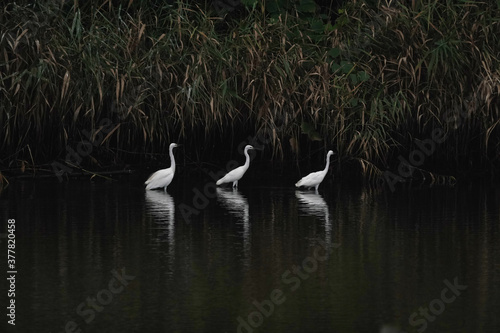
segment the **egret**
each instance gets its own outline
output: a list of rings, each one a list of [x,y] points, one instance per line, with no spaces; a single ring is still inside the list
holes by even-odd
[[[238,182],[243,176],[249,167],[250,163],[250,157],[248,153],[248,150],[252,149],[256,149],[254,147],[250,145],[246,145],[244,149],[244,153],[246,157],[246,159],[245,164],[235,169],[234,169],[228,173],[223,177],[216,182],[216,185],[220,186],[219,185],[232,182],[232,187],[238,187]]]
[[[307,188],[313,188],[313,186],[317,192],[318,188],[328,171],[330,162],[330,158],[334,153],[334,152],[330,150],[327,154],[326,161],[326,165],[324,170],[311,173],[308,175],[299,180],[294,186],[299,187],[303,186]]]
[[[165,192],[168,185],[172,182],[175,172],[175,161],[173,153],[173,148],[179,146],[175,143],[171,143],[169,147],[169,154],[171,162],[171,166],[168,168],[159,170],[152,174],[145,183],[146,187],[146,190],[151,190],[163,187]]]

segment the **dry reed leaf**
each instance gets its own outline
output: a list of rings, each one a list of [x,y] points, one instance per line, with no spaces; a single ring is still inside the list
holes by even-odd
[[[115,93],[116,103],[118,103],[120,99],[119,96],[120,98],[120,81],[117,76],[116,84]]]
[[[55,66],[56,65],[58,65],[58,61],[57,63],[56,58],[53,53],[50,47],[47,45],[46,47],[49,53],[51,61],[51,64]]]
[[[121,124],[117,124],[106,136],[103,140],[102,139],[101,145],[105,143],[111,136],[115,131],[117,131]]]
[[[141,26],[137,40],[137,44],[139,43],[142,37],[142,36],[144,33],[146,26],[145,24],[141,22]]]
[[[124,74],[126,75],[122,75],[121,81],[120,92],[120,98],[122,97],[125,89],[126,77],[128,75]]]
[[[103,100],[103,93],[101,85],[99,81],[97,81],[97,85],[99,94],[99,104],[101,104]]]
[[[6,70],[6,72],[9,72],[10,70],[9,58],[8,56],[7,49],[5,48],[3,49],[4,59],[4,63]]]
[[[485,134],[485,149],[487,152],[488,144],[489,140],[492,133],[496,127],[500,122],[500,119],[499,119],[492,125],[488,128]]]
[[[28,29],[24,29],[21,33],[22,34],[18,35],[14,43],[13,48],[13,52],[16,52],[16,49],[19,44],[19,43],[21,39],[28,31]]]
[[[81,110],[83,106],[83,104],[81,104],[75,109],[73,117],[73,123],[77,123],[76,122],[78,118],[79,113]]]

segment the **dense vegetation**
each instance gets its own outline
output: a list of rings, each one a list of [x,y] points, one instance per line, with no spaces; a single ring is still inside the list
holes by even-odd
[[[312,156],[322,162],[326,148],[338,151],[340,164],[371,179],[381,177],[386,169],[404,177],[400,163],[409,163],[422,173],[461,175],[471,172],[489,173],[500,168],[500,99],[500,9],[497,1],[347,1],[339,8],[310,0],[243,0],[227,10],[204,2],[176,1],[103,1],[14,2],[4,6],[0,14],[0,169],[4,174],[18,170],[52,170],[51,161],[98,169],[104,166],[164,160],[169,142],[184,142],[188,161],[195,163],[233,154],[239,143],[251,137],[266,138],[263,158],[280,161],[305,160]],[[78,158],[68,158],[72,150]]]

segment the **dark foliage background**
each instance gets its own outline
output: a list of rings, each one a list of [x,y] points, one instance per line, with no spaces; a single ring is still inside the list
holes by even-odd
[[[166,159],[168,144],[173,141],[185,143],[185,163],[199,166],[205,161],[237,156],[236,147],[247,138],[267,137],[262,160],[323,162],[325,150],[334,149],[338,154],[338,172],[344,169],[373,180],[382,177],[385,170],[397,171],[402,158],[406,160],[439,128],[446,138],[416,167],[414,175],[492,175],[499,169],[500,142],[499,138],[500,46],[500,9],[497,1],[469,2],[439,1],[279,1],[250,0],[232,1],[100,1],[20,1],[3,5],[0,14],[1,37],[0,42],[0,167],[4,175],[32,171],[52,173],[51,162],[68,163],[68,151],[75,150],[80,157],[78,166],[96,170],[121,167],[126,164],[161,163]]]

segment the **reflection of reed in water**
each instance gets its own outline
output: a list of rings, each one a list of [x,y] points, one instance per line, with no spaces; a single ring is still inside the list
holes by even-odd
[[[329,208],[326,202],[320,194],[316,192],[315,193],[309,192],[296,191],[295,193],[297,198],[299,202],[299,208],[304,212],[309,215],[315,216],[320,218],[324,222],[325,232],[325,241],[329,244],[331,240],[331,223],[329,215]]]
[[[146,191],[146,207],[148,212],[154,217],[155,224],[158,225],[154,229],[159,230],[157,237],[153,238],[153,242],[159,244],[166,242],[168,243],[168,258],[170,271],[173,271],[173,266],[175,255],[175,206],[173,197],[166,192],[158,191]]]
[[[233,215],[242,221],[243,221],[243,236],[244,246],[245,264],[249,264],[250,252],[250,236],[249,213],[249,206],[246,197],[241,194],[236,188],[230,189],[217,188],[216,191],[217,195],[217,199],[225,209],[229,210],[229,213]]]

